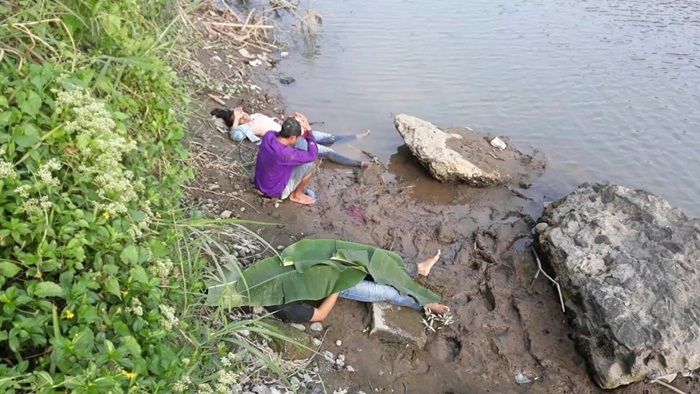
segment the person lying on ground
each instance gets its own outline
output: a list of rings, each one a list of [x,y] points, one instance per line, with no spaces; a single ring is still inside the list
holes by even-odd
[[[257,189],[267,197],[285,199],[301,204],[310,205],[314,203],[316,199],[304,193],[310,181],[314,167],[314,163],[318,157],[318,147],[312,132],[303,137],[301,136],[302,132],[301,125],[298,120],[291,117],[284,121],[279,132],[269,131],[263,136],[256,159],[255,168],[255,177],[254,182]],[[300,139],[304,139],[308,146],[308,150],[302,150],[295,147]]]
[[[229,135],[231,139],[237,142],[247,139],[258,145],[260,144],[264,135],[271,130],[278,132],[281,130],[281,124],[277,118],[273,118],[259,113],[247,114],[240,106],[232,110],[218,108],[211,111],[211,115],[221,118],[229,128]],[[369,133],[369,131],[360,134],[339,136],[315,130],[313,132],[319,147],[319,156],[329,160],[338,164],[357,167],[366,168],[369,166],[369,161],[363,161],[352,159],[338,153],[328,146],[338,143],[360,140],[366,137]],[[295,113],[290,116],[296,118],[301,122],[305,132],[312,129],[306,119],[301,113]],[[303,148],[304,139],[300,140],[301,146],[298,148]]]
[[[315,307],[304,301],[298,301],[280,306],[273,306],[265,308],[284,321],[293,323],[320,322],[327,318],[330,312],[334,307],[338,297],[367,303],[386,302],[416,310],[427,309],[434,313],[441,314],[449,312],[449,307],[438,303],[430,303],[422,306],[411,296],[403,295],[392,286],[377,283],[367,280],[363,280],[354,286],[339,293],[333,294],[322,301],[319,306]],[[436,255],[416,265],[416,273],[408,273],[413,277],[417,275],[428,276],[432,268],[439,259],[440,250]]]

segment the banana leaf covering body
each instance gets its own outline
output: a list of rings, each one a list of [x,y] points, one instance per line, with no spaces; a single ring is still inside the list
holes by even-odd
[[[261,260],[242,272],[230,267],[220,270],[223,282],[209,285],[207,304],[228,307],[281,305],[296,301],[319,300],[338,292],[349,289],[371,275],[375,282],[392,286],[402,294],[411,296],[421,305],[441,301],[440,296],[414,282],[412,278],[407,274],[401,257],[393,252],[363,244],[329,239],[306,239],[288,246],[280,255]]]

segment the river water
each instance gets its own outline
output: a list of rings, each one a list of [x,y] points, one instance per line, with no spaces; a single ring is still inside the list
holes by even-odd
[[[546,172],[527,193],[543,195],[546,200],[558,198],[585,181],[607,181],[648,190],[665,198],[694,217],[700,214],[700,1],[604,0],[455,0],[427,1],[387,0],[375,2],[348,0],[304,2],[323,16],[323,31],[311,45],[299,39],[289,58],[279,64],[278,72],[297,78],[295,84],[279,87],[289,109],[306,113],[310,119],[324,121],[323,129],[339,133],[373,129],[373,134],[366,142],[337,148],[359,158],[361,149],[368,149],[388,161],[403,143],[393,126],[392,114],[410,113],[442,126],[464,126],[508,136],[521,151],[542,150],[550,162]]]

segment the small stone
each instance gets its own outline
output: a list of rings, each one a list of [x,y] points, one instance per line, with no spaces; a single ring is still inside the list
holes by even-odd
[[[295,323],[290,323],[290,327],[291,326],[301,331],[305,331],[306,329],[304,325]]]
[[[286,76],[279,79],[280,83],[284,84],[285,85],[289,85],[294,82],[295,82],[295,78],[290,76]]]
[[[343,360],[339,358],[335,360],[335,364],[339,367],[344,367],[344,360]]]
[[[520,385],[528,384],[532,382],[528,377],[521,372],[519,372],[514,376],[516,383],[518,383]]]
[[[323,330],[323,327],[321,323],[317,322],[313,323],[308,327],[311,329],[311,330],[320,332],[321,331]]]
[[[322,343],[322,341],[321,340],[317,338],[312,338],[313,342],[316,347],[320,347]]]
[[[275,208],[279,208],[280,205],[279,202],[275,202],[274,206]]]
[[[350,372],[355,372],[355,370],[351,365],[347,365],[346,368],[347,371]]]
[[[220,215],[221,218],[230,218],[232,216],[232,212],[228,210],[225,210],[221,212]]]
[[[329,351],[324,351],[322,354],[327,361],[331,362],[335,362],[335,358],[333,353]]]
[[[341,340],[337,340],[335,343],[338,347],[342,345],[342,341]]]
[[[549,224],[547,223],[542,222],[540,223],[539,223],[534,227],[533,232],[534,234],[538,234],[544,232],[549,226]]]
[[[292,376],[290,379],[290,383],[294,386],[298,386],[300,382],[300,381],[296,376]]]
[[[280,53],[280,56],[283,58],[287,57],[289,54],[288,52],[284,51]]]
[[[282,245],[278,245],[277,248],[277,250],[283,250],[284,248],[284,246]]]
[[[240,210],[242,212],[243,212],[247,209],[245,207],[241,207]]]
[[[244,336],[245,337],[249,337],[250,333],[250,331],[248,330],[240,330],[242,331],[238,331],[240,335]]]
[[[208,185],[208,189],[214,191],[212,190],[216,190],[220,188],[220,185],[219,185],[215,183]]]

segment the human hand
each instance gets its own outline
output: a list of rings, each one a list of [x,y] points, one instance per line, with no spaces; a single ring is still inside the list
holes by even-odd
[[[242,107],[239,106],[239,107],[234,108],[233,112],[235,117],[236,117],[240,118],[243,114],[244,113]]]

